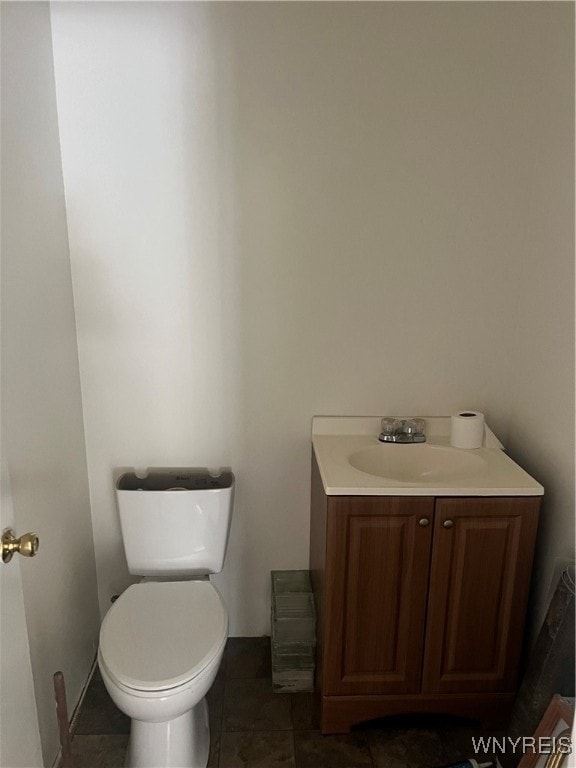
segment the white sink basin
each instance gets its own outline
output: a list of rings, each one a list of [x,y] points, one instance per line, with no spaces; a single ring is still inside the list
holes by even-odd
[[[470,479],[484,472],[486,468],[486,461],[481,456],[463,452],[455,448],[424,444],[386,444],[382,443],[356,451],[349,456],[349,462],[352,467],[368,474],[394,481],[410,483],[430,483],[456,481],[461,482],[465,479]]]

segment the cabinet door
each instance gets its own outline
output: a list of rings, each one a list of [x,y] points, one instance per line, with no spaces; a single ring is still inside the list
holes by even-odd
[[[433,511],[433,498],[371,497],[328,497],[326,584],[326,613],[324,619],[323,694],[386,693],[410,693],[420,690],[420,682]]]
[[[423,675],[423,692],[441,693],[514,691],[520,658],[524,623],[537,525],[539,502],[538,498],[489,498],[449,499],[437,499],[435,511],[434,544],[432,552],[425,659]]]

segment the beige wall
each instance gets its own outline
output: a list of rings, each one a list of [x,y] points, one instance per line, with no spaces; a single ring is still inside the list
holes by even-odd
[[[39,534],[41,546],[35,559],[21,562],[25,612],[44,763],[52,766],[59,745],[52,674],[61,669],[65,676],[70,713],[75,706],[94,659],[99,625],[93,538],[90,513],[74,314],[54,87],[50,23],[48,3],[2,3],[2,407],[3,457],[8,466],[17,534],[31,529]],[[1,694],[9,700],[10,690]]]
[[[127,584],[111,478],[114,467],[181,464],[231,464],[239,480],[227,567],[218,580],[230,609],[233,635],[268,632],[269,569],[307,567],[308,544],[309,427],[312,414],[448,414],[464,406],[483,410],[495,432],[547,487],[538,581],[545,592],[555,555],[570,549],[573,541],[573,127],[573,7],[564,3],[384,3],[53,4],[54,53],[101,611],[107,610],[110,596]]]

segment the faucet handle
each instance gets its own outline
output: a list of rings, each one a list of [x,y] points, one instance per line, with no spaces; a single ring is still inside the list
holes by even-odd
[[[394,433],[396,423],[396,419],[392,417],[385,417],[381,419],[381,425],[382,435],[393,435]]]
[[[407,419],[404,424],[404,431],[408,434],[423,434],[425,427],[425,423],[424,419],[420,418],[414,418],[410,419]]]
[[[416,423],[417,429],[417,433],[420,434],[424,434],[426,425],[425,420],[422,418],[416,418],[412,420]]]
[[[403,432],[412,438],[411,442],[425,442],[426,438],[424,433],[425,427],[425,421],[420,418],[416,418],[412,419],[407,419],[404,423]]]

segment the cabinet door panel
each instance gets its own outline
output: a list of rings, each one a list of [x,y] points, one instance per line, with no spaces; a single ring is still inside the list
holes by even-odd
[[[327,619],[325,625],[324,694],[385,693],[406,693],[419,691],[420,681],[433,510],[433,500],[428,498],[403,498],[331,497],[329,501],[326,576]],[[429,525],[420,526],[419,521],[425,519],[430,521]]]
[[[433,555],[431,564],[427,635],[423,682],[423,692],[514,691],[520,655],[524,621],[537,523],[539,499],[473,498],[467,499],[440,499],[436,501]]]

